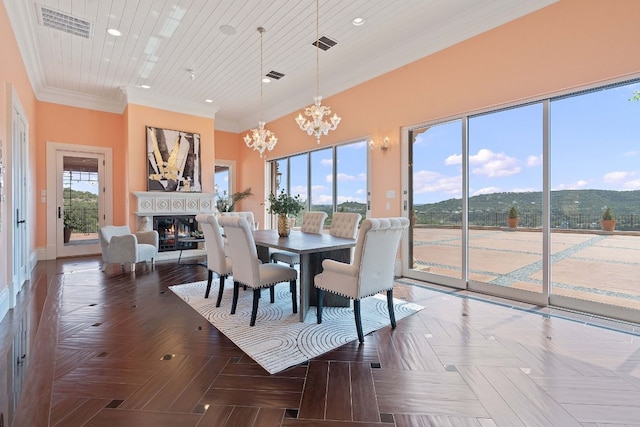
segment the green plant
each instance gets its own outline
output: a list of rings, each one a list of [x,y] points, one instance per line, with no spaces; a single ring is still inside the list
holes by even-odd
[[[221,195],[216,192],[216,209],[220,212],[230,212],[234,211],[236,203],[241,200],[254,194],[251,191],[251,187],[249,187],[244,190],[239,192],[234,193],[228,198],[226,190]]]
[[[268,208],[268,212],[272,214],[283,215],[281,214],[290,215],[296,215],[304,209],[305,205],[300,199],[300,195],[292,196],[286,193],[285,193],[284,188],[276,197],[273,193],[269,194],[268,200],[269,204]]]
[[[509,211],[508,216],[510,218],[518,218],[518,213],[516,208],[514,207],[516,206],[512,206]]]
[[[612,220],[613,218],[611,214],[610,206],[609,208],[608,206],[604,212],[603,212],[602,216],[602,220]]]
[[[80,230],[83,224],[82,221],[75,211],[66,211],[63,218],[64,228],[69,228],[77,230]]]

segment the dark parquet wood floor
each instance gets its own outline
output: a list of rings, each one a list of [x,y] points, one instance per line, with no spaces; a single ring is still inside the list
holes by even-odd
[[[640,425],[640,340],[636,325],[623,324],[550,309],[543,309],[444,288],[424,287],[406,279],[399,279],[394,296],[426,306],[425,310],[398,322],[397,330],[386,328],[366,336],[365,344],[352,343],[276,375],[271,376],[167,288],[171,285],[206,279],[206,269],[198,265],[179,266],[169,261],[150,266],[139,265],[134,273],[102,274],[98,258],[81,258],[38,263],[16,309],[0,323],[3,369],[12,367],[11,345],[20,325],[28,324],[27,372],[22,380],[13,379],[10,372],[0,375],[2,406],[4,423],[18,427],[47,426],[356,426],[605,426]],[[9,408],[12,386],[22,389],[15,412]]]

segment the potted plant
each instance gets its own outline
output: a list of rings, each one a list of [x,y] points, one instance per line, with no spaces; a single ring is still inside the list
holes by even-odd
[[[242,191],[233,193],[230,197],[227,196],[227,192],[223,191],[222,196],[216,192],[216,209],[220,212],[233,212],[235,208],[236,203],[245,198],[253,194],[251,191],[251,186]]]
[[[610,232],[614,232],[615,226],[617,222],[616,220],[612,218],[610,207],[607,207],[603,213],[602,216],[600,223],[602,231]]]
[[[82,225],[80,219],[75,212],[71,211],[65,211],[63,219],[64,228],[63,229],[63,243],[69,243],[71,234],[74,229],[79,230]]]
[[[269,200],[268,213],[278,215],[278,232],[281,237],[287,237],[290,233],[290,227],[289,216],[298,214],[306,207],[300,199],[300,195],[293,196],[286,194],[283,188],[277,196],[272,193],[269,195],[268,202]]]
[[[512,205],[509,211],[507,220],[508,226],[509,228],[513,229],[517,228],[518,222],[518,213],[516,207]]]

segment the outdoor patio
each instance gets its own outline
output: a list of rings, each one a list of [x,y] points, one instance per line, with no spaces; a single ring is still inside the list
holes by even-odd
[[[563,230],[553,230],[551,237],[551,269],[552,293],[586,300],[635,309],[640,309],[640,233],[618,233],[606,234],[599,231],[584,232]],[[528,229],[513,231],[507,229],[494,228],[470,230],[469,279],[537,292],[542,291],[542,232]],[[415,268],[426,270],[435,274],[461,278],[461,229],[449,228],[428,228],[418,227],[413,230]]]

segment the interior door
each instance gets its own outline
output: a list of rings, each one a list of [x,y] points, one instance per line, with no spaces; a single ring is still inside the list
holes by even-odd
[[[20,104],[15,97],[13,105],[12,122],[12,145],[13,149],[12,168],[12,212],[10,218],[13,227],[10,245],[13,249],[12,275],[11,298],[11,308],[15,305],[16,296],[20,291],[24,282],[29,279],[28,233],[27,210],[27,178],[26,173],[27,169],[26,162],[28,157],[27,153],[28,129],[26,119]]]
[[[105,211],[104,207],[105,195],[105,157],[103,153],[95,153],[80,151],[56,150],[56,251],[58,257],[99,254],[100,250],[98,235],[99,228],[105,224]]]

